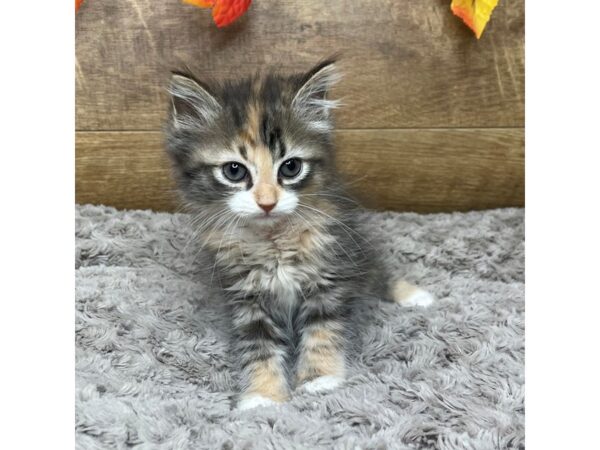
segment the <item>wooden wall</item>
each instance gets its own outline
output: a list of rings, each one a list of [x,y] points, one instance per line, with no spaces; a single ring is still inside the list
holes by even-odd
[[[217,29],[208,12],[173,0],[87,0],[76,17],[76,200],[80,203],[101,203],[122,208],[151,208],[157,210],[175,210],[177,202],[162,145],[161,129],[166,110],[166,89],[170,70],[188,66],[201,76],[221,78],[242,75],[274,65],[285,71],[305,70],[324,57],[341,52],[340,68],[346,75],[333,94],[343,99],[343,108],[337,111],[337,142],[341,168],[357,194],[371,207],[424,212],[490,208],[524,205],[524,2],[500,1],[480,41],[449,11],[449,0],[412,1],[408,0],[255,0],[246,15],[227,29]]]

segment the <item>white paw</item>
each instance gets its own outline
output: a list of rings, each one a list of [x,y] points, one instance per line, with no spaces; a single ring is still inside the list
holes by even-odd
[[[395,284],[392,291],[392,296],[396,302],[405,307],[414,307],[412,306],[426,307],[431,305],[435,299],[432,294],[405,281],[400,281]]]
[[[252,395],[242,398],[238,403],[237,408],[239,410],[246,410],[258,407],[273,406],[278,404],[277,402],[261,395],[256,394]]]
[[[406,298],[401,301],[400,304],[405,307],[410,307],[414,306],[427,307],[431,305],[434,301],[434,297],[430,293],[422,289],[418,289]]]
[[[307,382],[303,385],[303,389],[310,393],[315,393],[327,391],[332,390],[339,386],[343,382],[343,378],[335,376],[321,376]]]

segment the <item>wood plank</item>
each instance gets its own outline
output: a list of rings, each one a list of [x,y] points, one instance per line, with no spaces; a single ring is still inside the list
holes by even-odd
[[[367,206],[377,209],[424,212],[459,211],[524,205],[524,130],[518,129],[440,129],[418,130],[340,130],[336,137],[340,170],[352,189]],[[76,202],[81,203],[100,203],[121,208],[135,209],[176,210],[178,203],[167,160],[164,154],[162,136],[160,132],[76,132]]]
[[[337,138],[339,168],[353,189],[354,193],[365,205],[378,209],[388,209],[401,211],[434,212],[480,209],[514,206],[524,206],[524,129],[471,129],[437,130],[352,130],[340,131]]]
[[[449,10],[449,0],[422,2],[406,0],[363,0],[359,2],[310,0],[255,1],[243,19],[227,28],[218,30],[211,21],[210,12],[184,4],[179,0],[105,0],[84,2],[76,18],[76,88],[77,130],[160,130],[166,107],[166,87],[170,70],[189,65],[202,77],[224,78],[246,74],[272,65],[286,71],[305,70],[321,58],[337,52],[342,52],[341,66],[346,76],[335,92],[347,104],[338,114],[338,128],[522,127],[524,123],[524,1],[500,2],[480,41]]]
[[[154,132],[76,132],[76,202],[81,204],[86,203],[104,204],[122,209],[148,209],[174,211],[179,203],[171,177],[168,160],[162,146],[162,134]]]

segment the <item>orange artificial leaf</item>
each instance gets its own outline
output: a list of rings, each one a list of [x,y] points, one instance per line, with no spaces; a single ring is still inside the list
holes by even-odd
[[[490,18],[492,13],[498,2],[498,0],[452,0],[451,7],[452,12],[457,16],[460,17],[467,26],[472,29],[478,39],[480,38],[486,25]]]
[[[244,14],[251,4],[251,0],[216,0],[213,10],[213,19],[218,27],[223,27],[228,25]]]
[[[223,27],[230,24],[244,14],[249,7],[252,0],[182,0],[186,3],[204,8],[213,7],[212,13],[214,21],[218,27]]]
[[[186,3],[203,8],[210,8],[214,6],[215,0],[183,0],[185,4]]]

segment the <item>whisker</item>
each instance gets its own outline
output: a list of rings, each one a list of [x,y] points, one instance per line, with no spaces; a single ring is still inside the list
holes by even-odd
[[[193,230],[192,234],[181,251],[182,254],[187,248],[191,242],[196,240],[199,235],[204,232],[207,227],[212,223],[216,221],[228,213],[227,209],[221,209],[214,214],[205,219],[202,214],[198,214],[190,220],[190,225]]]
[[[353,203],[360,207],[363,207],[360,203],[353,199],[349,197],[337,195],[321,193],[317,193],[313,194],[300,194],[301,197],[327,197],[336,198],[348,201]]]
[[[238,245],[242,259],[242,260],[244,263],[245,266],[246,264],[246,262],[243,249],[241,240],[238,240]],[[248,217],[240,216],[240,219],[243,219],[242,222],[241,228],[244,228]]]
[[[363,253],[364,254],[362,247],[358,243],[347,230],[354,233],[362,240],[371,245],[362,235],[351,228],[339,220],[324,212],[319,209],[310,206],[299,202],[298,205],[305,208],[309,209],[326,217],[341,225],[344,228],[342,228],[348,236]]]
[[[219,243],[219,245],[215,254],[215,261],[213,265],[210,282],[211,286],[213,281],[214,275],[218,261],[219,252],[220,252],[223,241],[228,234],[229,230],[234,226],[235,222],[231,221],[228,225],[223,234]]]
[[[347,186],[352,186],[358,184],[358,183],[373,174],[371,173],[373,172],[366,172],[365,174],[357,178],[352,178],[354,179],[350,182],[345,182],[344,185]]]
[[[358,267],[358,265],[355,261],[341,244],[341,242],[340,244],[336,238],[334,241],[338,246],[346,255],[351,262],[357,267]],[[294,211],[295,214],[302,219],[306,223],[309,228],[314,228],[307,219],[302,216],[298,211]]]
[[[232,218],[235,214],[229,211],[227,211],[227,213],[223,215],[214,223],[213,228],[219,228]],[[205,246],[208,244],[209,240],[205,239],[202,244],[201,246],[196,253],[196,258],[195,256],[194,261],[197,259],[198,255],[200,255]]]

